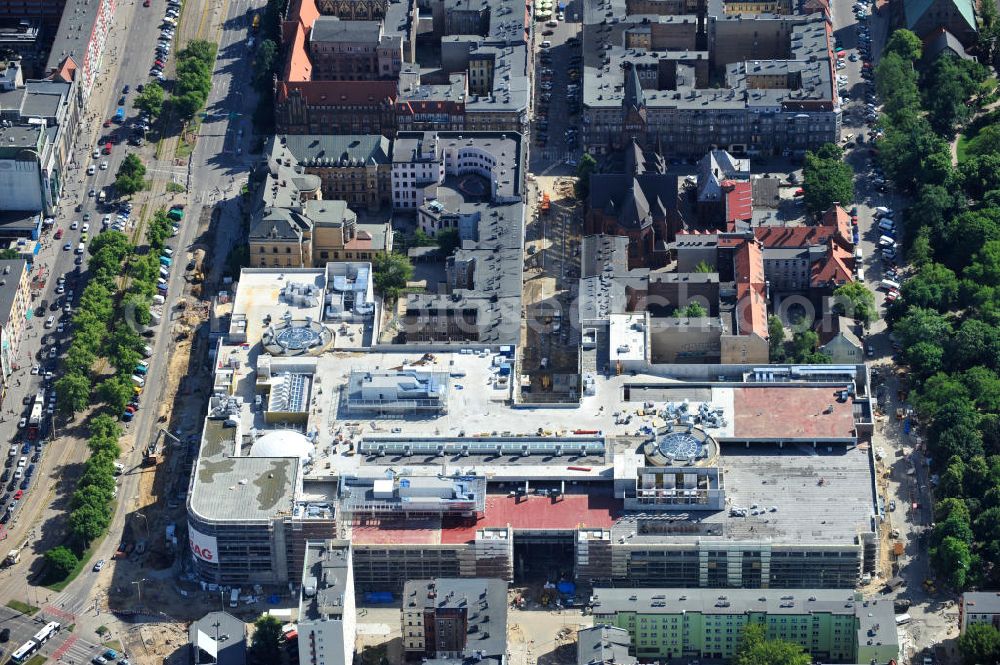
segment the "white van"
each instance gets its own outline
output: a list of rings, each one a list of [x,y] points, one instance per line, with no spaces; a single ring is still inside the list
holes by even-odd
[[[892,214],[892,209],[883,206],[875,207],[875,216],[877,217],[888,216]]]
[[[880,283],[879,288],[889,291],[890,290],[900,290],[900,284],[895,281],[887,279],[883,279]]]
[[[230,595],[230,607],[233,608],[237,607],[240,590],[240,588],[232,588]]]
[[[896,625],[899,626],[907,624],[911,622],[912,618],[908,613],[904,613],[895,617]]]
[[[879,239],[879,246],[884,247],[895,247],[896,243],[894,238],[886,235],[882,235]]]
[[[863,251],[861,247],[857,246],[855,250],[855,260],[860,263],[863,259]]]
[[[76,249],[76,253],[79,254],[83,254],[85,250],[85,244],[82,242],[80,242],[77,247]]]
[[[133,383],[140,387],[144,387],[145,379],[138,375],[131,375],[131,379]]]
[[[46,320],[44,327],[47,329],[52,328],[54,325],[54,316],[49,316]]]

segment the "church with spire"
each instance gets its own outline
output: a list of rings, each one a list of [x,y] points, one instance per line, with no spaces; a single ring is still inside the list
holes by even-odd
[[[622,106],[623,115],[621,145],[627,147],[630,143],[636,142],[641,146],[647,145],[647,113],[645,95],[638,75],[638,71],[634,64],[626,62],[624,66],[625,72]]]
[[[611,235],[628,237],[628,268],[658,268],[666,265],[668,258],[667,249],[681,223],[678,207],[678,187],[676,174],[667,174],[667,162],[659,152],[644,150],[642,146],[643,136],[630,136],[624,151],[624,168],[622,173],[596,173],[591,175],[589,203],[585,221],[585,235]],[[642,106],[641,90],[636,101],[636,111]]]

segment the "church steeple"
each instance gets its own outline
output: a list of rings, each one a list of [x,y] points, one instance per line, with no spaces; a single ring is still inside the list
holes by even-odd
[[[636,67],[631,63],[625,63],[624,97],[623,102],[624,111],[628,112],[633,110],[638,111],[644,109],[646,104],[643,91]]]

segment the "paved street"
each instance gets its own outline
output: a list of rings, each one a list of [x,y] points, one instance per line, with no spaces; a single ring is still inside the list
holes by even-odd
[[[55,301],[55,277],[73,269],[74,254],[61,248],[66,241],[76,247],[81,229],[70,230],[71,223],[89,213],[91,238],[100,228],[102,214],[90,193],[114,182],[114,174],[128,150],[140,150],[125,146],[128,121],[137,114],[130,106],[138,84],[147,82],[153,58],[152,49],[167,2],[155,0],[148,9],[133,1],[120,6],[104,63],[106,72],[91,99],[90,112],[78,138],[74,165],[53,230],[64,229],[62,241],[49,241],[37,262],[37,270],[52,276],[36,300]],[[201,204],[211,204],[221,198],[235,200],[248,172],[251,127],[249,112],[230,121],[228,111],[252,111],[254,101],[249,83],[250,69],[236,65],[252,55],[245,49],[249,7],[261,9],[264,3],[239,0],[228,2],[188,0],[183,19],[191,25],[190,32],[205,30],[207,38],[221,43],[208,110],[212,119],[203,124],[198,145],[190,166],[154,159],[155,144],[140,149],[153,181],[188,184],[192,202],[175,248],[186,248],[193,241]],[[97,581],[111,582],[113,563],[98,575],[87,568],[59,595],[28,584],[41,567],[36,557],[63,540],[67,497],[73,486],[62,473],[65,465],[86,458],[85,440],[57,431],[52,453],[46,454],[35,478],[38,489],[29,492],[0,536],[8,548],[26,544],[22,562],[4,571],[0,602],[13,598],[43,607],[35,619],[5,619],[13,626],[29,625],[44,618],[96,625],[109,617],[98,615],[94,607]],[[154,427],[165,381],[165,369],[171,341],[168,334],[158,334],[152,342],[154,353],[143,404],[123,441],[128,469],[138,468],[142,449]],[[35,394],[41,380],[27,372],[45,334],[40,320],[31,323],[18,358],[21,368],[15,380],[22,383],[8,393],[4,408],[16,410],[0,419],[0,433],[14,441],[23,396]],[[125,523],[137,505],[139,473],[127,473],[121,478],[118,507],[109,535],[94,552],[91,561],[112,559]],[[113,115],[125,84],[130,86],[126,123],[105,128],[102,120]],[[120,134],[110,156],[91,157],[99,138],[112,132]],[[170,279],[168,307],[183,290],[183,269],[174,269]],[[87,656],[86,642],[73,635],[65,656]],[[239,225],[238,214],[225,214],[224,222]],[[68,638],[65,634],[52,642],[53,650]],[[87,165],[94,164],[94,175],[87,176]],[[12,644],[20,636],[12,627]],[[94,635],[78,627],[78,635]],[[83,280],[75,290],[77,297],[82,290]],[[132,220],[139,219],[138,205]],[[226,234],[236,240],[238,233]]]
[[[566,42],[571,39],[582,37],[582,12],[577,1],[566,4],[565,21],[558,21],[554,12],[552,22],[535,22],[533,26],[535,76],[529,171],[537,175],[563,175],[575,173],[575,166],[565,161],[578,159],[583,152],[580,148],[581,114],[571,108],[571,100],[579,101],[580,93],[569,88],[573,84],[582,85],[582,49],[579,42]],[[570,128],[577,132],[576,141],[570,141],[566,133]],[[580,78],[572,80],[569,73],[572,68],[579,72]],[[546,42],[551,45],[543,47]]]
[[[880,406],[885,414],[877,427],[873,444],[884,451],[883,467],[888,473],[888,491],[884,499],[885,520],[881,526],[886,532],[896,530],[906,549],[897,564],[899,573],[906,581],[906,586],[888,595],[889,599],[908,599],[914,604],[907,610],[913,621],[899,630],[906,662],[919,662],[924,649],[957,634],[957,611],[951,599],[929,594],[922,583],[931,576],[926,541],[921,536],[931,521],[928,470],[915,432],[905,433],[904,422],[895,418],[896,409],[907,405],[899,391],[903,386],[892,359],[893,349],[885,321],[880,317],[870,328],[866,341],[875,351],[870,363],[876,382],[883,384],[878,390]],[[898,212],[906,203],[891,191],[884,191],[874,180],[874,161],[869,151],[870,139],[866,141],[847,151],[847,161],[856,172],[855,190],[866,284],[874,293],[879,313],[884,314],[885,291],[877,289],[883,277],[884,264],[877,249],[880,233],[874,218],[876,207],[883,206]],[[834,30],[840,46],[855,54],[859,45],[859,25],[867,25],[871,40],[871,62],[876,63],[887,38],[888,30],[887,10],[876,12],[866,21],[858,22],[852,11],[853,0],[833,0]],[[861,75],[862,56],[838,72],[847,75],[850,100],[846,105],[843,135],[854,134],[854,141],[869,130],[859,109],[867,103],[864,80]],[[890,499],[895,501],[898,510],[892,511],[887,508]],[[898,213],[894,215],[899,230],[901,218]]]
[[[91,659],[103,652],[105,648],[100,645],[82,638],[78,633],[65,630],[67,624],[63,624],[65,628],[48,640],[38,652],[46,657],[62,663],[89,663]],[[0,646],[6,654],[10,654],[26,642],[44,626],[47,620],[23,615],[5,607],[0,607],[0,629],[10,629],[10,640],[5,644]]]

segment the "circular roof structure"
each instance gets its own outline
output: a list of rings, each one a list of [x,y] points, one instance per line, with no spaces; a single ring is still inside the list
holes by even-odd
[[[262,336],[262,343],[269,354],[273,356],[319,355],[333,342],[333,332],[318,322],[308,320],[286,320],[273,324],[266,329]]]
[[[309,439],[300,433],[293,430],[274,430],[267,433],[255,440],[251,447],[250,457],[297,457],[301,461],[306,461],[312,457],[313,446]]]
[[[697,437],[687,432],[675,431],[667,434],[661,438],[657,444],[658,452],[665,457],[676,459],[696,459],[701,456],[704,448],[703,442]]]
[[[715,458],[718,453],[718,444],[704,429],[693,426],[668,426],[659,430],[656,435],[643,445],[643,451],[649,463],[659,466],[666,466],[680,464],[698,464]]]

